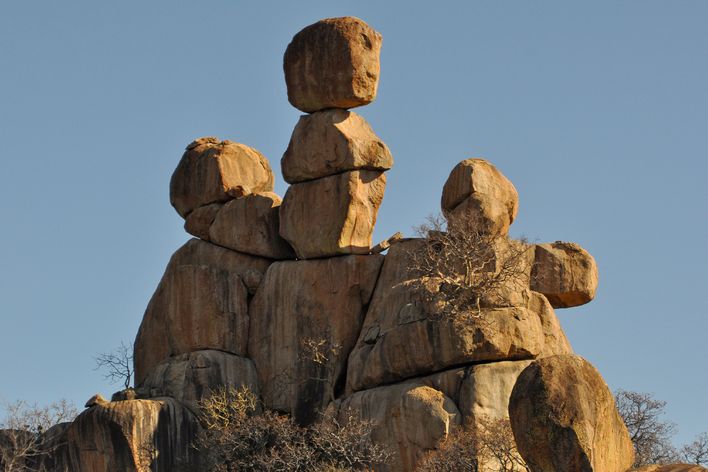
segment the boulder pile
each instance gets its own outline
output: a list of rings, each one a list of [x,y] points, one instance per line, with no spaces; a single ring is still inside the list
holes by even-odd
[[[435,289],[412,268],[411,259],[425,240],[397,237],[373,250],[372,233],[394,158],[363,117],[350,110],[376,99],[382,36],[356,17],[321,20],[297,33],[284,54],[284,70],[290,104],[303,111],[281,160],[282,177],[291,185],[282,199],[273,192],[273,174],[267,158],[250,146],[212,137],[200,138],[188,145],[170,182],[170,202],[185,221],[185,231],[195,236],[174,253],[147,308],[135,340],[135,377],[137,398],[95,402],[68,428],[68,457],[76,471],[140,471],[147,453],[153,471],[172,470],[194,461],[187,446],[197,430],[198,400],[218,386],[247,386],[261,398],[264,407],[291,414],[301,424],[313,423],[324,410],[345,416],[351,409],[373,424],[373,439],[392,449],[394,459],[380,470],[412,471],[423,454],[437,447],[456,425],[474,426],[486,419],[510,418],[521,452],[535,472],[572,471],[623,472],[632,464],[631,445],[602,377],[586,362],[574,355],[553,310],[581,305],[592,300],[599,280],[594,259],[577,244],[560,242],[527,246],[528,267],[521,288],[506,287],[504,297],[480,304],[479,315],[462,322],[439,315],[440,306],[424,293]],[[518,212],[518,192],[494,165],[483,159],[466,159],[454,167],[442,191],[441,210],[449,222],[462,221],[469,230],[504,239]]]

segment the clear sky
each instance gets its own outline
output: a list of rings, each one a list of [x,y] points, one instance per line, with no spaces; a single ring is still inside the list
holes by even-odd
[[[213,135],[254,146],[269,158],[277,174],[276,192],[285,194],[278,164],[300,113],[287,103],[281,57],[293,34],[322,17],[359,16],[384,35],[379,98],[369,106],[357,109],[392,150],[395,158],[375,235],[378,240],[400,230],[407,234],[429,214],[438,211],[442,186],[455,163],[469,157],[486,157],[511,179],[520,193],[520,211],[511,233],[539,241],[574,240],[595,255],[601,273],[597,299],[586,307],[556,311],[576,351],[595,364],[611,387],[648,392],[668,402],[667,416],[679,425],[678,443],[708,429],[708,189],[708,1],[469,1],[465,2],[341,1],[274,2],[216,1],[169,1],[7,1],[0,3],[0,207],[0,400],[25,399],[42,402],[65,397],[80,405],[98,390],[108,396],[120,386],[107,384],[93,368],[93,356],[134,338],[146,305],[170,256],[188,237],[168,198],[168,181],[186,145],[197,136]]]

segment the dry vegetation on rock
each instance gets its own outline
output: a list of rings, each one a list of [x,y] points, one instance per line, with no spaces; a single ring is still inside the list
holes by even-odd
[[[372,442],[370,437],[371,425],[361,419],[353,412],[343,421],[326,414],[315,425],[305,428],[298,426],[291,417],[269,410],[256,414],[260,410],[259,399],[247,389],[219,388],[201,402],[201,421],[204,427],[197,437],[195,445],[201,453],[204,467],[213,472],[260,471],[342,471],[369,470],[375,465],[384,464],[390,456],[383,447]]]
[[[505,293],[522,291],[527,284],[532,262],[530,260],[531,247],[525,239],[516,240],[486,232],[472,224],[476,214],[468,211],[451,220],[446,220],[441,216],[430,216],[426,222],[416,228],[416,233],[425,240],[423,245],[410,253],[410,269],[419,279],[421,283],[428,285],[432,282],[437,286],[437,291],[423,291],[429,294],[429,301],[439,306],[437,316],[454,318],[463,321],[468,316],[482,318],[482,306],[503,306]]]

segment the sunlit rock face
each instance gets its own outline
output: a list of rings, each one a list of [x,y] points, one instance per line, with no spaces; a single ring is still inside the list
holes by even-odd
[[[284,69],[289,101],[302,112],[280,163],[284,178],[290,185],[282,199],[273,192],[274,177],[268,159],[249,145],[209,137],[193,140],[177,164],[170,185],[170,202],[183,218],[186,231],[194,237],[174,253],[142,319],[134,344],[135,388],[118,393],[111,403],[96,395],[75,421],[58,432],[66,443],[52,460],[76,472],[201,470],[190,445],[199,428],[200,401],[220,387],[247,388],[258,396],[263,407],[292,415],[302,426],[318,421],[326,410],[342,421],[353,414],[371,422],[373,440],[390,448],[391,463],[376,466],[385,471],[414,471],[421,459],[462,426],[477,430],[491,420],[510,421],[521,454],[534,472],[573,471],[624,472],[631,462],[631,447],[604,381],[589,363],[575,356],[553,309],[578,306],[593,300],[599,279],[593,256],[576,244],[564,242],[536,244],[508,240],[508,229],[518,215],[519,196],[513,184],[489,160],[466,158],[453,168],[442,190],[441,209],[448,224],[428,233],[426,238],[407,238],[398,233],[374,247],[372,237],[393,160],[391,152],[362,116],[348,109],[368,104],[376,97],[382,36],[356,17],[321,20],[297,33],[285,52]],[[464,273],[478,247],[464,247],[454,255],[449,273],[424,272],[417,263],[422,250],[439,255],[441,242],[432,235],[480,235],[491,259]],[[494,278],[502,272],[508,254],[518,250],[522,268],[489,291],[470,292],[473,278]],[[461,313],[450,293],[473,295],[477,305]],[[480,454],[476,459],[483,472],[497,471],[501,465]],[[682,472],[679,465],[653,472]]]

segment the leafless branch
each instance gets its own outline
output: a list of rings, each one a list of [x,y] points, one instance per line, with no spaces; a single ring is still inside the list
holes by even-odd
[[[46,406],[40,406],[22,401],[18,401],[5,406],[5,417],[0,426],[0,468],[4,472],[39,472],[45,469],[44,460],[63,444],[46,434],[51,427],[60,423],[73,420],[78,413],[75,407],[65,399]]]
[[[707,466],[708,464],[708,432],[700,433],[693,442],[682,447],[681,452],[682,460],[692,464]]]
[[[133,373],[133,343],[127,345],[121,341],[120,346],[112,352],[99,354],[94,357],[96,366],[94,370],[105,370],[104,378],[112,383],[122,383],[127,390],[130,386]]]
[[[416,233],[424,239],[424,245],[411,252],[409,269],[416,275],[424,289],[420,292],[429,296],[428,302],[433,303],[439,316],[449,316],[462,321],[467,316],[480,318],[483,303],[491,305],[502,301],[506,292],[522,289],[530,271],[529,251],[530,247],[525,240],[513,240],[505,236],[497,236],[476,230],[461,217],[447,223],[441,216],[431,216],[426,223],[416,228]],[[437,286],[436,290],[431,290],[431,285]]]
[[[618,390],[615,395],[617,408],[626,425],[635,449],[636,457],[634,466],[638,467],[653,464],[668,464],[678,460],[677,452],[671,443],[671,437],[676,433],[676,426],[672,423],[662,419],[666,402],[657,400],[649,394],[622,390]]]

